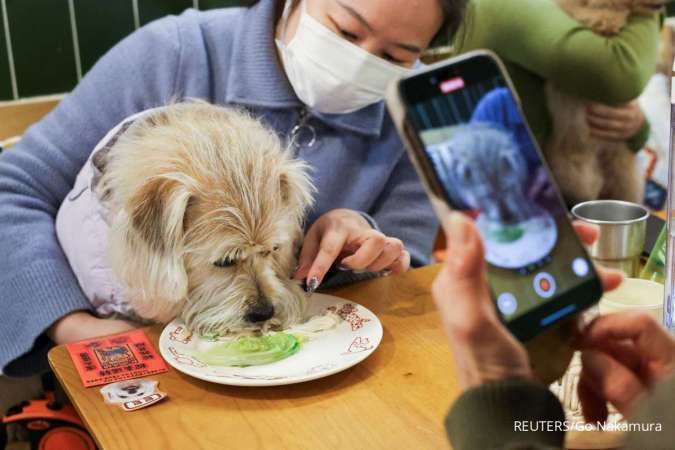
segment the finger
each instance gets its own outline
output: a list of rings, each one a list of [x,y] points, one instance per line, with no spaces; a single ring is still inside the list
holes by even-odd
[[[469,329],[491,319],[494,313],[490,296],[486,286],[486,272],[482,242],[478,231],[470,219],[460,213],[452,213],[449,218],[443,221],[443,225],[448,241],[448,255],[432,287],[436,302],[444,317],[454,324],[451,327],[465,328]]]
[[[654,318],[648,314],[636,312],[621,313],[609,314],[596,317],[586,328],[584,332],[584,343],[592,345],[596,342],[600,342],[606,340],[630,340],[638,344],[647,339],[653,344],[657,345],[662,348],[667,347],[672,348],[674,344],[671,337],[668,334]]]
[[[318,251],[307,274],[307,279],[310,280],[316,279],[316,287],[320,284],[328,271],[339,255],[347,238],[347,232],[343,230],[332,229],[328,229],[322,236]]]
[[[340,261],[342,265],[354,270],[364,270],[380,256],[384,249],[387,241],[384,234],[376,230],[371,229],[356,240],[360,245],[354,254]]]
[[[573,226],[577,234],[585,246],[592,245],[599,237],[599,228],[595,225],[579,221],[574,221]]]
[[[409,252],[404,250],[402,255],[389,266],[384,269],[388,271],[393,275],[396,275],[407,271],[410,267],[411,257]]]
[[[603,289],[603,292],[608,292],[614,290],[620,286],[624,279],[624,273],[616,269],[607,268],[601,267],[596,267],[596,270],[601,281]]]
[[[597,128],[591,127],[591,135],[596,138],[614,141],[623,141],[629,138],[631,136],[627,136],[622,132],[610,131],[602,130]]]
[[[652,370],[657,377],[670,370],[675,362],[675,342],[666,330],[650,315],[643,313],[628,312],[600,316],[596,318],[588,325],[584,331],[581,343],[584,348],[594,348],[601,347],[606,341],[632,341],[637,353],[641,355],[642,361],[647,361]]]
[[[451,280],[455,283],[474,282],[480,279],[485,279],[484,251],[481,238],[479,233],[472,221],[466,215],[459,213],[452,213],[448,219],[442,223],[448,243],[448,264],[452,270],[451,275]]]
[[[629,414],[634,404],[643,396],[646,391],[645,387],[635,373],[634,373],[610,356],[601,352],[586,349],[582,354],[582,361],[583,371],[586,376],[586,381],[598,396],[613,404],[624,416]]]
[[[603,285],[603,291],[606,292],[616,289],[621,283],[624,277],[622,272],[617,270],[598,267],[596,269]],[[599,238],[599,230],[597,226],[579,221],[575,221],[573,225],[576,232],[583,244],[587,246],[591,245]]]
[[[604,422],[608,416],[608,410],[606,401],[596,393],[595,389],[588,381],[588,376],[582,369],[577,387],[578,396],[582,407],[583,415],[586,421],[590,423],[599,422]]]
[[[309,230],[304,239],[300,255],[298,261],[298,267],[292,276],[293,279],[302,280],[306,278],[313,262],[319,250],[320,238],[322,232],[321,227],[315,224]]]
[[[623,131],[626,127],[626,123],[622,121],[614,119],[610,119],[594,115],[587,115],[587,120],[592,129],[596,129],[602,131],[615,132],[619,132]]]
[[[631,120],[633,113],[633,107],[630,103],[622,105],[614,106],[605,105],[600,103],[589,103],[587,110],[587,116],[597,116],[622,121]]]
[[[403,256],[404,246],[401,240],[394,238],[387,238],[384,248],[380,254],[366,269],[367,271],[374,272],[380,272],[396,262],[399,258]]]
[[[608,354],[637,375],[644,381],[641,376],[641,357],[632,341],[616,341],[608,340],[606,341],[599,342],[592,348],[586,348],[589,349],[599,351]]]

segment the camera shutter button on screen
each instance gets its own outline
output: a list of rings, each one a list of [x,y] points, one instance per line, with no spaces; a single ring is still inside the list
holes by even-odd
[[[534,289],[537,294],[541,297],[546,299],[552,297],[555,293],[557,286],[555,280],[551,274],[545,272],[541,272],[535,276],[533,284]]]

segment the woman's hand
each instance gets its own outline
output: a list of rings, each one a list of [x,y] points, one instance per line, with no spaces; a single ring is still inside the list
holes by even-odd
[[[630,414],[636,403],[644,396],[655,383],[673,374],[675,367],[675,339],[653,318],[647,314],[630,312],[597,317],[584,331],[582,336],[582,370],[578,387],[579,396],[585,417],[589,422],[604,421],[607,417],[607,402],[611,403],[625,416]]]
[[[592,135],[598,138],[617,141],[625,141],[630,139],[640,131],[646,120],[641,108],[637,100],[630,101],[632,102],[617,106],[610,106],[597,103],[590,103],[587,107],[587,119]]]
[[[448,242],[448,256],[432,287],[433,298],[438,308],[448,336],[458,372],[461,389],[467,389],[491,381],[513,378],[533,378],[526,350],[508,331],[499,320],[494,308],[487,283],[483,244],[480,235],[471,221],[460,213],[452,213],[447,221],[443,224]]]
[[[131,330],[137,328],[137,325],[127,321],[112,319],[104,319],[98,318],[85,311],[76,311],[65,316],[55,323],[47,332],[49,338],[57,344],[64,344],[101,336],[111,335]]]
[[[487,382],[516,378],[533,378],[526,350],[502,324],[495,310],[487,284],[483,245],[479,233],[470,219],[459,213],[454,213],[443,223],[448,241],[448,257],[433,284],[432,293],[446,329],[458,371],[462,390]],[[577,233],[585,244],[590,244],[598,238],[597,228],[575,223]],[[622,280],[622,274],[612,271],[600,271],[605,291],[616,288]]]
[[[364,271],[396,274],[406,271],[410,265],[410,254],[405,250],[401,240],[387,236],[371,227],[367,220],[358,212],[347,209],[335,209],[324,214],[310,227],[304,241],[297,269],[292,277],[299,280],[306,279],[308,288],[313,291],[319,285],[334,262],[340,257],[339,266],[342,270]]]

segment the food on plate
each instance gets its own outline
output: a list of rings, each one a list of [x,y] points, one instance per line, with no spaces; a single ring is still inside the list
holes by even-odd
[[[206,349],[195,352],[200,361],[210,365],[229,366],[239,366],[243,367],[267,364],[284,359],[296,353],[301,348],[301,340],[295,335],[281,332],[263,336],[241,336],[223,341],[219,340],[207,345]]]
[[[307,321],[280,332],[273,331],[258,335],[245,334],[236,336],[216,337],[201,337],[193,355],[205,364],[217,366],[236,366],[243,367],[269,364],[290,357],[300,350],[304,342],[314,339],[323,332],[333,329],[342,319],[334,312],[328,311],[324,314],[315,316]]]

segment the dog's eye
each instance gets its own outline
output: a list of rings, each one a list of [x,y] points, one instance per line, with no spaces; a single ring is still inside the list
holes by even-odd
[[[235,265],[236,261],[231,258],[227,257],[213,263],[215,267],[223,268],[230,267],[234,265]]]
[[[275,245],[272,250],[274,251],[278,251],[280,249],[280,245]]]

